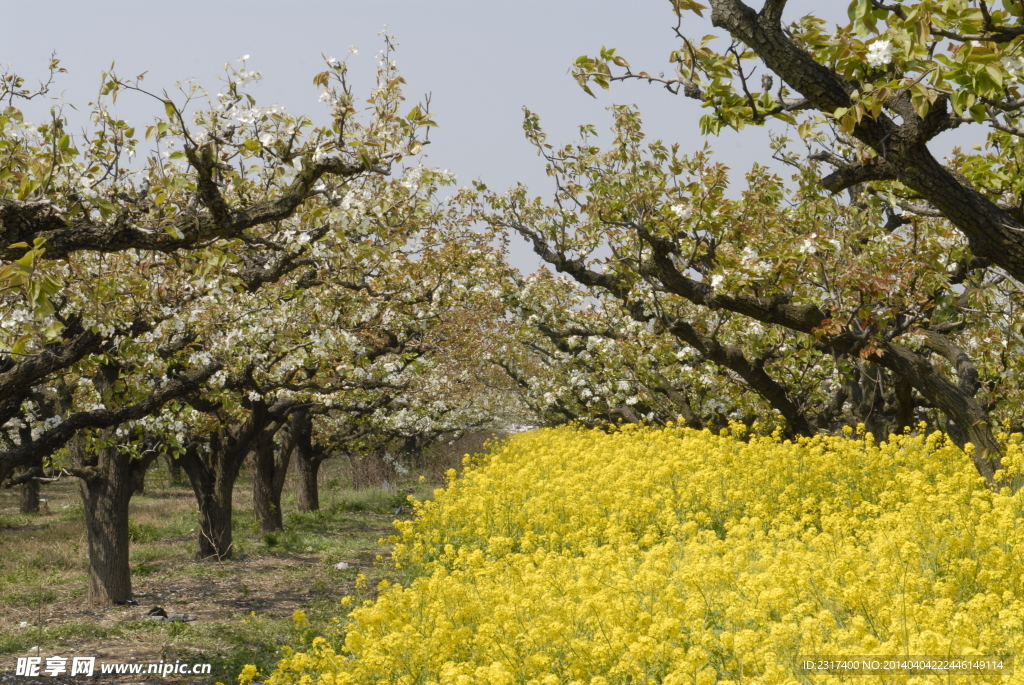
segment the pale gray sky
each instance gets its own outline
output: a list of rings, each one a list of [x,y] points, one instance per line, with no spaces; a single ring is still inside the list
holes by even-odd
[[[262,106],[278,103],[322,121],[327,117],[311,78],[323,68],[321,53],[342,58],[353,45],[361,52],[348,60],[358,94],[366,93],[375,68],[374,56],[383,44],[376,34],[384,27],[398,38],[397,64],[408,82],[407,97],[414,102],[424,93],[431,92],[438,129],[432,130],[427,162],[457,172],[462,185],[479,178],[497,190],[521,180],[539,194],[550,191],[542,163],[522,137],[522,106],[538,112],[553,144],[574,141],[579,124],[592,123],[605,133],[611,120],[605,108],[614,103],[636,103],[644,114],[647,135],[694,150],[703,144],[697,124],[702,111],[698,103],[642,83],[617,84],[594,99],[584,93],[566,73],[576,56],[597,53],[602,45],[618,48],[634,67],[654,72],[668,69],[668,53],[677,47],[670,3],[664,0],[625,3],[606,0],[522,0],[515,2],[448,0],[437,2],[402,0],[307,2],[228,2],[187,0],[165,3],[113,0],[35,2],[9,3],[4,9],[6,29],[0,59],[31,80],[43,74],[49,53],[55,50],[69,72],[61,77],[54,92],[82,108],[94,97],[100,84],[100,73],[116,60],[118,73],[128,77],[149,70],[144,84],[158,91],[190,76],[213,90],[224,63],[249,54],[248,67],[264,73],[256,94]],[[764,130],[748,129],[741,134],[730,131],[710,141],[719,158],[741,174],[755,160],[766,162],[769,154]],[[118,115],[139,126],[159,112],[159,104],[130,92],[119,97]],[[845,21],[847,2],[794,0],[789,3],[788,18],[814,11],[832,22]],[[720,32],[693,16],[684,25],[685,34],[695,36]],[[532,270],[537,261],[521,243],[512,257],[517,266]]]

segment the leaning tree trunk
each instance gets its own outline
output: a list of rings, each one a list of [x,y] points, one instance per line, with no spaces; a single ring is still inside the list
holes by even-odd
[[[298,477],[296,489],[296,506],[298,511],[302,513],[319,511],[318,480],[319,469],[323,461],[323,454],[314,448],[312,442],[312,421],[308,410],[303,409],[295,412],[290,419],[289,429],[295,452],[295,464]]]
[[[979,388],[977,368],[965,352],[944,335],[933,331],[925,331],[929,345],[933,351],[945,357],[957,369],[958,383],[954,384],[944,374],[936,372],[930,364],[914,359],[912,353],[905,349],[892,349],[884,360],[906,381],[910,382],[926,400],[942,412],[962,430],[967,441],[961,442],[952,431],[949,436],[962,448],[969,442],[975,447],[971,457],[978,471],[992,487],[998,487],[996,473],[1001,467],[1001,447],[991,431],[988,413],[974,397]]]
[[[291,452],[290,444],[281,449],[276,449],[274,435],[279,425],[266,428],[259,436],[249,456],[249,461],[253,479],[254,514],[261,533],[280,531],[284,528],[281,508],[281,498]]]

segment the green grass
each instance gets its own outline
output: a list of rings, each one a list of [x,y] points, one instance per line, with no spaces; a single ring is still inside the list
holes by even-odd
[[[335,510],[357,512],[367,511],[384,514],[393,512],[399,506],[406,505],[408,494],[402,489],[387,490],[376,488],[370,488],[363,490],[345,492],[331,508]]]

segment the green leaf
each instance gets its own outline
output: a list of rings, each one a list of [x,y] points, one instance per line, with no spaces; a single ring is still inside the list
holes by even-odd
[[[968,93],[964,90],[960,89],[953,92],[951,99],[952,106],[957,115],[963,116],[962,115],[967,105],[966,101]]]
[[[58,338],[64,329],[64,325],[58,321],[51,321],[42,331],[43,337],[48,340],[53,340]]]
[[[987,64],[985,69],[995,83],[997,87],[1001,89],[1003,86],[1003,71],[998,64]]]
[[[12,347],[10,353],[12,355],[20,355],[24,354],[25,349],[28,343],[31,339],[31,335],[24,335],[19,338]]]

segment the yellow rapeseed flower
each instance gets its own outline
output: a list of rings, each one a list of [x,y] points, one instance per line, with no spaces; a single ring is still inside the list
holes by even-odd
[[[607,430],[548,429],[517,435],[486,458],[475,460],[410,521],[399,522],[394,558],[409,580],[405,585],[383,586],[376,601],[353,608],[342,646],[318,640],[308,652],[287,654],[266,681],[267,685],[403,683],[429,685],[524,683],[528,685],[666,683],[693,685],[808,682],[795,667],[807,655],[1011,655],[1024,649],[1024,492],[987,490],[965,454],[939,433],[896,436],[879,443],[860,426],[843,437],[782,438],[751,435],[740,425],[720,434],[675,427],[658,429],[625,425]],[[1011,442],[1003,466],[1011,476],[1024,470],[1020,444]],[[1024,683],[1024,676],[971,676],[971,682]],[[967,676],[941,677],[942,682],[966,682]],[[823,676],[817,682],[839,682],[839,677]]]

